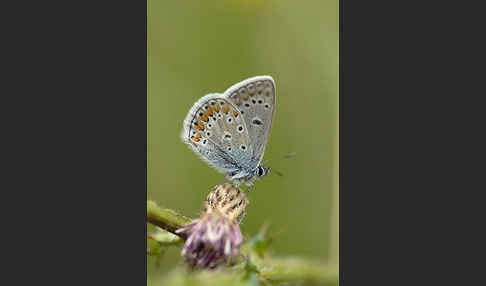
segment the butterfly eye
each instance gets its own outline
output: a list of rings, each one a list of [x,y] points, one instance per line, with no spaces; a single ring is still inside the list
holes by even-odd
[[[259,165],[257,171],[257,175],[260,177],[267,176],[269,171],[270,170],[265,167],[261,165]]]

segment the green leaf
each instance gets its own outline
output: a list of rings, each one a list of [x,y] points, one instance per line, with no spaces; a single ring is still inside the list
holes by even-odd
[[[266,238],[263,233],[259,233],[253,237],[248,243],[252,249],[256,252],[258,256],[263,257],[269,245],[272,243],[273,239],[271,238]]]
[[[154,240],[160,244],[168,246],[169,245],[176,245],[182,243],[183,241],[180,237],[171,233],[167,232],[167,231],[160,228],[159,229],[158,227],[156,232],[149,235],[149,239],[150,238]]]
[[[161,259],[165,253],[166,251],[166,246],[164,246],[159,243],[149,236],[147,239],[147,255],[155,258],[155,264],[157,268],[159,268]]]
[[[262,285],[259,280],[258,276],[254,273],[250,273],[248,278],[247,279],[247,283],[246,281],[245,286],[260,286]]]
[[[249,274],[257,273],[256,274],[260,273],[260,272],[257,266],[248,258],[246,260],[245,266],[244,270]]]

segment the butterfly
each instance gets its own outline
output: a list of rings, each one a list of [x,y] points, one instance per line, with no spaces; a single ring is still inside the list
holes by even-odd
[[[181,138],[198,156],[238,186],[244,183],[251,188],[256,179],[266,177],[270,172],[270,168],[261,163],[270,132],[275,109],[276,88],[274,80],[270,75],[252,77],[235,84],[227,89],[224,93],[214,93],[208,94],[199,99],[192,107],[184,120]]]

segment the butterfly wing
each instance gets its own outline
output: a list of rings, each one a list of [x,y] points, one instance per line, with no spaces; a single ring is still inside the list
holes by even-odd
[[[275,109],[276,97],[276,93],[275,82],[271,76],[257,76],[245,80],[234,85],[227,89],[224,93],[224,97],[226,98],[238,108],[248,129],[249,141],[251,144],[253,158],[257,161],[255,167],[259,164],[264,154],[265,149],[269,136],[272,124]]]
[[[210,165],[222,173],[238,173],[246,167],[246,162],[250,159],[252,154],[249,143],[249,135],[244,120],[239,111],[233,103],[221,94],[208,94],[197,101],[189,112],[184,121],[184,127],[181,135],[183,142],[187,143],[191,149]]]

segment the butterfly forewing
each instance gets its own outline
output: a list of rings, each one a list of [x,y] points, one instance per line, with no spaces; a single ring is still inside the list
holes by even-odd
[[[248,134],[253,158],[259,163],[262,159],[269,136],[270,131],[274,114],[276,98],[276,92],[274,80],[271,76],[257,76],[243,81],[232,86],[224,93],[224,97],[228,98],[239,110],[248,129]]]
[[[235,105],[221,94],[210,94],[205,96],[196,102],[187,116],[184,122],[184,127],[182,135],[183,141],[187,143],[196,154],[200,155],[205,161],[222,173],[237,172],[246,166],[245,162],[249,162],[252,152],[247,128],[245,122],[238,109]]]

